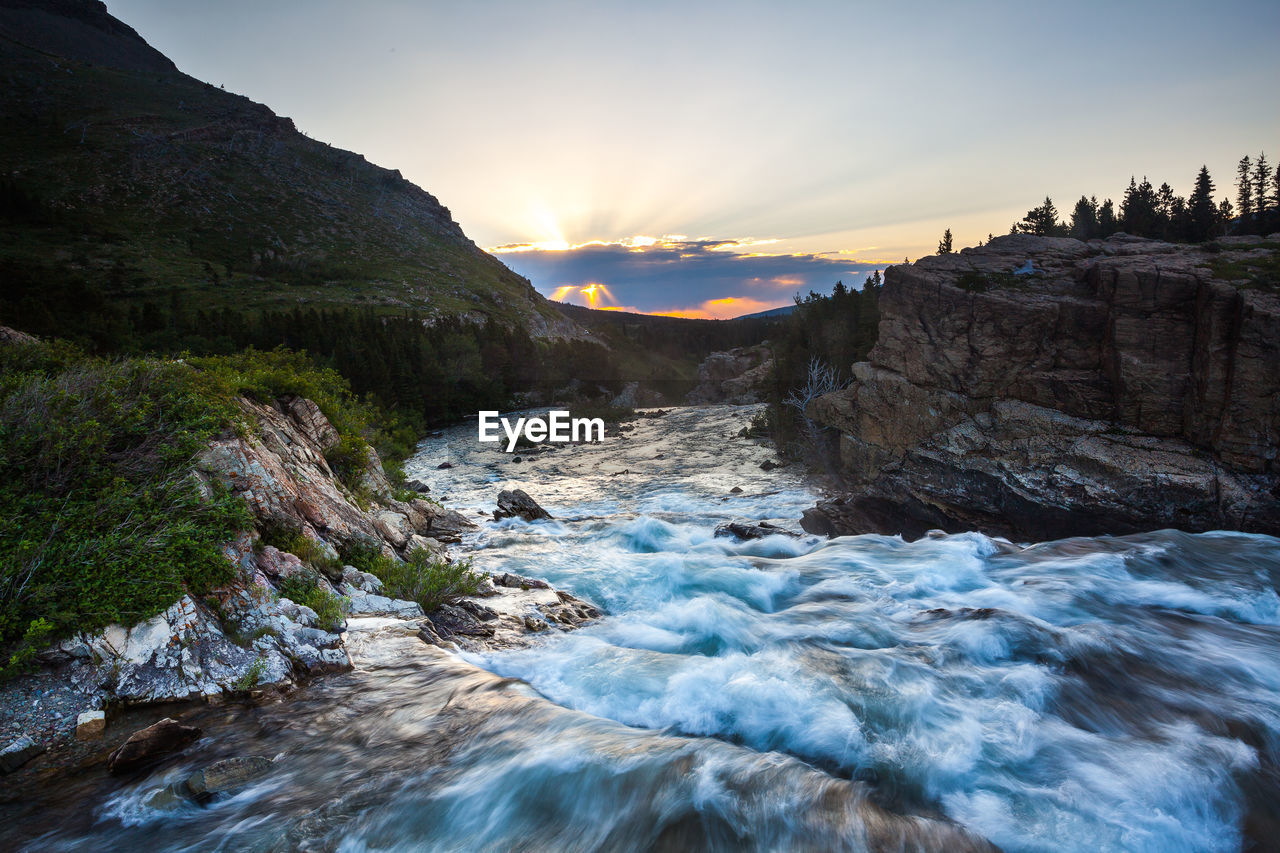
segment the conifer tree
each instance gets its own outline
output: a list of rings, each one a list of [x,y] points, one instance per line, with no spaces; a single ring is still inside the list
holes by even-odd
[[[1260,153],[1255,163],[1253,178],[1253,185],[1256,189],[1254,201],[1254,210],[1259,217],[1265,214],[1271,207],[1272,200],[1267,197],[1266,188],[1270,185],[1272,177],[1271,166],[1266,162],[1265,153]]]
[[[1237,168],[1237,206],[1243,224],[1252,217],[1253,209],[1253,189],[1250,157],[1246,154],[1239,162]]]
[[[953,236],[950,228],[947,228],[938,246],[938,254],[950,254],[952,251]]]
[[[1112,236],[1118,229],[1118,224],[1113,201],[1109,198],[1099,205],[1097,218],[1098,222],[1098,236],[1103,239]]]
[[[1218,222],[1218,210],[1213,201],[1212,196],[1215,187],[1206,167],[1202,165],[1195,182],[1195,188],[1188,202],[1188,211],[1190,223],[1190,239],[1194,242],[1202,242],[1208,240],[1216,233]]]
[[[1088,198],[1081,196],[1074,208],[1071,215],[1070,236],[1083,240],[1090,240],[1098,234],[1098,205],[1096,197]]]

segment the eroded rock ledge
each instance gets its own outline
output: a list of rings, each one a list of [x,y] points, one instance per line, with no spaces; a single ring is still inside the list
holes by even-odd
[[[986,246],[889,268],[881,298],[879,340],[866,362],[854,365],[851,386],[811,403],[809,417],[837,430],[841,492],[805,515],[806,530],[830,534],[877,532],[917,536],[929,529],[976,530],[1027,540],[1169,528],[1197,531],[1229,529],[1280,535],[1280,286],[1275,279],[1280,238],[1227,238],[1207,246],[1177,245],[1119,235],[1103,242],[1013,235],[994,239]],[[1015,275],[1030,260],[1036,272]]]

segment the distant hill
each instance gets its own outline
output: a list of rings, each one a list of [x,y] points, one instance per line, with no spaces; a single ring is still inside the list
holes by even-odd
[[[59,313],[97,301],[183,305],[185,310],[368,307],[380,313],[494,319],[525,328],[535,336],[575,335],[578,331],[522,278],[472,243],[438,200],[392,170],[374,166],[361,156],[312,139],[266,107],[189,77],[95,0],[0,0],[0,63],[5,73],[0,110],[0,321],[36,331],[56,333]]]
[[[759,312],[743,315],[733,319],[744,320],[748,319],[769,318],[784,317],[791,314],[795,310],[795,305],[791,304]]]

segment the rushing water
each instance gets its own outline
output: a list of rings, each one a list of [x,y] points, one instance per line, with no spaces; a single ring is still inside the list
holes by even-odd
[[[605,608],[608,617],[578,632],[550,634],[529,649],[456,657],[372,622],[351,637],[357,671],[321,680],[277,706],[212,709],[196,715],[209,736],[177,764],[124,781],[89,771],[11,819],[35,848],[318,850],[895,849],[904,844],[951,851],[970,843],[963,829],[1009,850],[1166,851],[1272,848],[1280,833],[1280,539],[1239,534],[1163,532],[1016,546],[974,533],[906,542],[894,537],[772,537],[747,543],[712,535],[729,518],[767,519],[790,528],[814,497],[791,468],[762,472],[769,448],[735,436],[751,409],[677,410],[598,446],[564,447],[515,460],[473,440],[473,425],[428,440],[407,468],[453,506],[488,512],[502,487],[523,487],[552,513],[554,521],[486,523],[474,537],[476,567],[543,577]],[[150,800],[162,785],[219,756],[248,753],[281,755],[269,777],[233,796],[203,806]]]

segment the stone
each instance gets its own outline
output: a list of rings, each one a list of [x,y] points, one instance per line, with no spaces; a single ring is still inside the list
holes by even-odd
[[[440,463],[437,467],[437,469],[442,470],[446,470],[450,469],[454,467],[452,463],[446,461]]]
[[[215,794],[229,792],[242,787],[266,775],[273,767],[272,759],[256,756],[228,758],[214,763],[188,776],[186,780],[186,788],[197,798],[203,799]]]
[[[766,460],[759,465],[760,469],[767,472],[782,467],[779,463],[773,460]]]
[[[184,748],[199,739],[203,732],[200,728],[181,724],[172,718],[165,718],[150,726],[134,733],[108,757],[108,771],[114,774],[127,772],[153,762]]]
[[[832,535],[873,532],[916,538],[935,528],[951,532],[974,529],[1020,541],[1174,528],[1195,532],[1221,528],[1280,535],[1280,346],[1280,293],[1221,280],[1214,273],[1276,250],[1242,244],[1178,245],[1120,235],[1101,242],[1009,234],[978,248],[889,267],[880,300],[879,338],[867,361],[853,365],[851,385],[811,402],[805,414],[818,425],[838,431],[830,464],[842,480],[832,495],[804,514],[803,529]],[[1036,273],[1013,279],[1010,273],[1030,260]]]
[[[493,583],[498,586],[521,589],[549,589],[550,585],[546,581],[508,573],[504,573],[492,576]]]
[[[741,487],[735,486],[728,491],[732,494],[742,494],[744,490]]]
[[[415,478],[410,478],[405,481],[405,487],[422,494],[426,494],[430,492],[430,486],[424,482]]]
[[[77,716],[75,734],[78,740],[89,740],[101,737],[106,728],[105,712],[101,710],[90,710],[81,713]]]
[[[15,771],[32,759],[46,751],[44,745],[36,742],[29,736],[24,735],[13,741],[0,752],[0,772],[7,774]]]
[[[734,537],[744,540],[752,540],[774,535],[781,535],[799,539],[799,534],[765,521],[756,522],[744,521],[730,521],[715,527],[714,535],[718,537]]]
[[[502,490],[499,494],[497,502],[497,508],[494,513],[494,521],[510,517],[519,517],[529,521],[551,518],[550,514],[520,488],[512,490]]]

